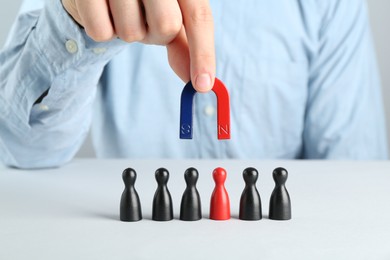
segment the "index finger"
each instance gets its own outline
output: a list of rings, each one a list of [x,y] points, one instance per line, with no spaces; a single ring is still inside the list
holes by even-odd
[[[207,92],[213,88],[215,77],[215,58],[214,35],[214,26],[211,8],[208,0],[178,0],[182,13],[184,25],[187,36],[189,46],[191,79],[195,89],[200,92]]]

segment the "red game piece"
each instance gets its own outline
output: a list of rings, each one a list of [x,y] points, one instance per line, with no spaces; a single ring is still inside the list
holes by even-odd
[[[210,208],[210,219],[217,220],[226,220],[230,219],[230,204],[229,197],[224,185],[227,175],[225,169],[218,167],[213,172],[213,178],[215,182],[215,187],[211,197]]]

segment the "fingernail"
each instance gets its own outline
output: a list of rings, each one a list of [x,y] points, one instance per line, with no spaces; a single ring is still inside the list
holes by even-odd
[[[211,79],[209,74],[205,73],[198,75],[198,77],[196,79],[195,84],[198,91],[207,91],[211,89]]]

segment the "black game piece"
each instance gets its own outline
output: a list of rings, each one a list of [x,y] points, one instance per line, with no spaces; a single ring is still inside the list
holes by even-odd
[[[262,208],[260,196],[258,191],[256,187],[256,182],[258,178],[258,171],[254,168],[250,167],[243,170],[243,178],[245,182],[245,187],[242,193],[240,201],[239,219],[244,220],[258,220],[262,219]]]
[[[135,170],[131,169],[132,168],[128,168],[123,171],[122,178],[125,185],[125,188],[122,194],[120,204],[120,221],[138,221],[142,219],[142,216],[140,200],[137,192],[134,186],[137,176]]]
[[[291,203],[290,199],[289,194],[285,186],[286,181],[288,176],[288,173],[286,169],[280,167],[273,170],[273,178],[275,182],[275,187],[271,195],[270,200],[269,214],[269,218],[275,220],[287,220],[291,219]]]
[[[154,196],[153,202],[153,206],[152,219],[156,221],[168,221],[173,219],[173,214],[172,199],[169,191],[167,187],[167,183],[169,178],[169,173],[167,169],[163,168],[158,168],[155,173],[155,176],[158,186]]]
[[[187,186],[183,194],[181,202],[180,216],[180,220],[190,221],[194,221],[202,219],[201,206],[201,201],[200,196],[196,187],[196,185],[198,178],[198,172],[195,168],[191,168],[187,169],[184,175]]]

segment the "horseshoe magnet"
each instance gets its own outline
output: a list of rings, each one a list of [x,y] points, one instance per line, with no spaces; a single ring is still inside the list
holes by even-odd
[[[224,139],[230,139],[230,107],[229,94],[225,86],[219,79],[215,78],[215,82],[212,91],[216,94],[217,100],[217,132],[219,140]],[[192,132],[193,126],[193,100],[196,92],[190,80],[190,82],[187,83],[182,92],[181,98],[180,119],[180,139],[192,139],[193,131]]]

